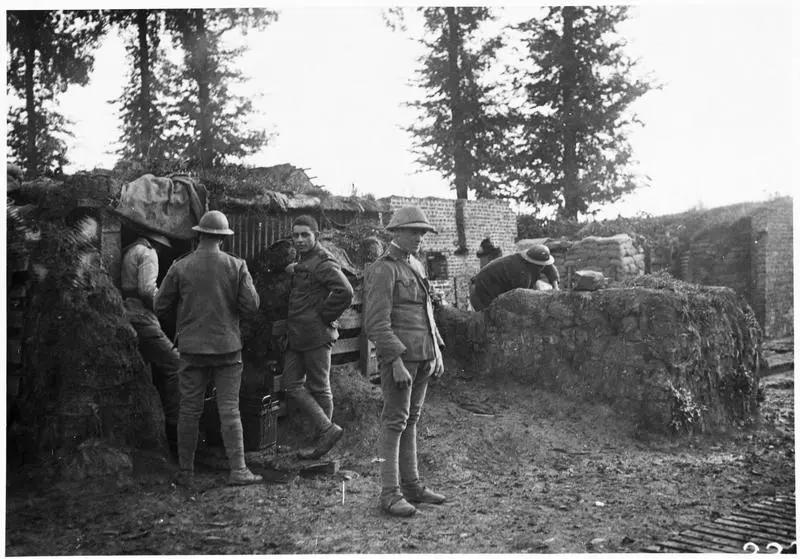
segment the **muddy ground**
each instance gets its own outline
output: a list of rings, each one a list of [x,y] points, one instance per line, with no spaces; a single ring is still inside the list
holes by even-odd
[[[493,385],[450,366],[446,377],[431,387],[421,423],[419,451],[422,474],[429,485],[451,498],[445,506],[422,505],[414,518],[400,520],[383,516],[378,510],[379,474],[374,451],[334,450],[341,467],[339,473],[308,478],[293,474],[299,465],[290,458],[287,447],[274,463],[288,472],[265,470],[275,481],[248,487],[226,487],[226,472],[208,467],[217,455],[207,450],[196,491],[171,484],[172,465],[152,456],[138,456],[135,476],[86,482],[42,483],[34,469],[7,473],[6,555],[329,553],[634,552],[692,526],[733,512],[737,507],[777,494],[794,495],[794,435],[793,372],[763,378],[764,399],[758,424],[723,436],[662,437],[638,435],[606,406],[581,404],[519,384]],[[272,451],[247,455],[255,471],[269,464],[274,458]],[[372,449],[368,443],[352,447]]]

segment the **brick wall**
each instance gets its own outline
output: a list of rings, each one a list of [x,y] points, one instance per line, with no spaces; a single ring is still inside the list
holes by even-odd
[[[684,278],[695,283],[730,287],[750,301],[752,293],[751,268],[751,218],[745,217],[730,223],[721,224],[710,228],[698,234],[691,242],[688,253],[688,275]]]
[[[790,336],[793,334],[793,215],[792,198],[782,198],[773,201],[753,214],[752,221],[752,242],[753,264],[752,273],[753,297],[751,303],[767,338]]]
[[[761,205],[749,215],[728,223],[719,224],[700,233],[692,239],[687,253],[682,256],[686,263],[684,278],[697,284],[730,286],[747,300],[760,324],[767,339],[793,335],[793,225],[792,198],[784,197]]]
[[[427,252],[440,252],[447,257],[449,278],[453,289],[444,295],[450,303],[465,309],[468,302],[468,290],[469,280],[480,268],[480,263],[476,253],[482,240],[488,237],[495,246],[499,247],[504,255],[514,252],[517,229],[516,215],[511,208],[509,202],[497,200],[469,200],[465,202],[464,215],[467,253],[463,255],[455,255],[458,238],[455,219],[457,202],[453,199],[429,198],[417,198],[393,196],[385,199],[391,211],[382,214],[383,223],[388,224],[392,213],[399,208],[410,205],[415,205],[421,207],[431,222],[438,230],[438,234],[430,234],[425,237],[423,250]]]

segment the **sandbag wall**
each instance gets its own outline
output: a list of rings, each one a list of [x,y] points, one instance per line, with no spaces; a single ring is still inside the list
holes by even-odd
[[[750,307],[729,288],[696,287],[685,283],[682,288],[660,289],[641,287],[606,289],[594,292],[542,292],[518,289],[500,296],[483,313],[469,313],[450,308],[440,310],[439,323],[449,352],[478,375],[518,381],[523,385],[560,392],[580,400],[605,403],[632,420],[638,429],[665,432],[716,431],[751,420],[757,411],[757,377],[760,331]]]
[[[615,281],[619,281],[645,274],[645,255],[643,247],[636,247],[630,236],[626,234],[619,234],[609,237],[600,237],[590,236],[572,243],[567,251],[559,271],[563,277],[567,277],[569,270],[593,270],[601,272],[608,278]]]

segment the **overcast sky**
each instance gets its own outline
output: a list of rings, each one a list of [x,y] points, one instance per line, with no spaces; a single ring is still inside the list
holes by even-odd
[[[792,193],[792,169],[798,152],[792,136],[800,66],[797,55],[798,16],[790,1],[752,3],[664,2],[633,7],[630,20],[620,29],[629,41],[629,53],[641,59],[641,67],[664,85],[661,90],[650,92],[633,107],[645,125],[631,136],[639,171],[651,177],[652,185],[605,209],[600,216],[671,213],[699,206],[710,207]],[[413,121],[413,112],[402,104],[417,95],[409,84],[421,53],[419,45],[406,34],[392,31],[384,25],[380,7],[362,5],[331,7],[281,4],[279,20],[262,32],[247,34],[248,51],[241,59],[241,70],[250,77],[246,92],[258,97],[252,125],[278,133],[272,143],[246,162],[260,167],[287,162],[306,169],[310,176],[336,194],[349,194],[353,184],[359,193],[454,197],[447,184],[434,172],[419,172],[410,152],[411,140],[402,127]],[[116,109],[105,102],[119,95],[125,72],[123,41],[110,35],[99,49],[90,86],[70,89],[62,100],[62,109],[75,124],[69,155],[74,164],[67,171],[112,166],[116,158],[107,151],[118,136]],[[516,7],[511,16],[526,8]]]

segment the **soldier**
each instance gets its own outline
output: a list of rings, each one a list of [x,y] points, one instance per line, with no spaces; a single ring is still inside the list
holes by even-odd
[[[555,291],[559,289],[559,274],[557,268],[553,265],[554,260],[547,246],[543,245],[534,245],[524,252],[512,254],[492,260],[478,272],[472,280],[470,290],[470,302],[474,310],[479,311],[483,310],[499,295],[516,288],[536,289],[541,274],[548,278],[545,287],[549,284]]]
[[[173,263],[168,271],[156,298],[156,313],[166,315],[173,306],[177,306],[177,342],[183,364],[179,374],[181,399],[178,429],[178,456],[181,482],[189,483],[193,476],[195,454],[206,389],[209,379],[214,381],[221,426],[221,432],[230,467],[229,485],[243,485],[261,482],[261,476],[253,474],[246,466],[243,442],[243,433],[239,408],[239,394],[243,367],[241,352],[240,315],[258,311],[259,299],[245,261],[221,251],[221,246],[225,237],[233,234],[225,215],[218,211],[208,211],[193,229],[199,233],[199,242],[195,251]]]
[[[353,289],[333,256],[317,242],[318,224],[312,216],[300,215],[293,221],[292,238],[300,260],[286,268],[292,275],[287,324],[288,347],[284,355],[284,378],[286,395],[294,407],[309,418],[315,433],[315,441],[313,445],[298,452],[300,458],[316,459],[327,453],[342,436],[343,429],[331,421],[334,405],[330,382],[331,351],[334,342],[338,339],[337,320],[352,302]]]
[[[154,311],[154,300],[156,295],[159,266],[157,249],[171,248],[171,243],[165,236],[145,229],[136,240],[125,248],[121,266],[121,285],[126,315],[137,334],[139,350],[144,360],[153,366],[153,380],[159,393],[164,412],[167,440],[174,446],[177,440],[177,429],[179,409],[178,371],[180,367],[180,356],[173,343],[163,331]]]
[[[365,277],[364,306],[364,325],[370,340],[375,344],[384,403],[381,418],[380,456],[383,460],[381,467],[382,490],[379,501],[380,509],[393,516],[412,516],[417,510],[411,503],[442,504],[446,498],[423,486],[419,478],[416,447],[416,429],[430,378],[441,375],[444,369],[441,349],[444,344],[435,323],[429,285],[422,265],[416,256],[424,236],[429,231],[436,231],[420,208],[411,205],[396,211],[386,228],[393,233],[393,238],[386,252],[367,269]]]

